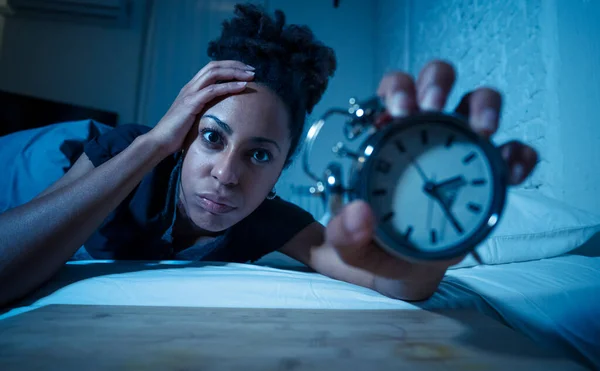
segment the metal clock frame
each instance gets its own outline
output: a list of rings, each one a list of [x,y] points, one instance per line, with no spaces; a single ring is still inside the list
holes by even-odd
[[[468,126],[467,121],[457,114],[451,114],[431,112],[425,112],[394,120],[364,141],[359,148],[358,157],[353,163],[350,176],[350,188],[348,196],[350,201],[359,199],[370,202],[369,178],[374,169],[374,160],[387,140],[401,132],[421,125],[435,123],[442,125],[465,136],[471,142],[480,147],[491,167],[492,197],[491,204],[484,218],[472,234],[468,238],[440,251],[430,251],[424,252],[408,241],[403,244],[398,244],[397,238],[390,236],[378,222],[375,234],[375,240],[387,251],[396,256],[413,258],[423,260],[440,260],[449,259],[472,252],[491,233],[498,223],[504,210],[506,197],[508,173],[506,165],[501,156],[499,151],[491,142],[472,131]]]

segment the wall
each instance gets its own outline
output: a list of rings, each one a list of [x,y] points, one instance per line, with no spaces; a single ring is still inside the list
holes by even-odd
[[[269,0],[268,5],[271,10],[280,9],[286,14],[288,22],[308,25],[322,42],[334,49],[337,57],[338,66],[335,75],[331,80],[329,86],[322,99],[307,120],[307,127],[324,114],[329,109],[335,107],[348,108],[350,97],[367,98],[375,93],[376,81],[374,60],[375,48],[373,41],[375,29],[375,7],[360,0],[341,0],[338,8],[333,8],[333,1],[313,0],[307,1]],[[301,159],[299,155],[292,166],[284,172],[277,188],[280,195],[297,203],[309,210],[319,217],[323,211],[319,200],[293,195],[291,186],[301,184],[313,184],[301,169]],[[311,163],[314,172],[320,175],[330,161],[336,160],[330,149],[342,138],[341,120],[333,119],[324,127],[314,148]],[[350,163],[346,160],[341,162],[346,166]]]
[[[3,36],[4,30],[5,18],[1,13],[0,15],[0,61],[1,59]]]
[[[139,122],[153,127],[167,111],[181,89],[209,60],[206,54],[208,42],[216,37],[220,30],[221,22],[232,14],[236,0],[180,0],[176,2],[165,0],[155,0],[149,23],[146,53],[144,57],[144,63],[139,110]],[[263,1],[253,1],[258,4]]]
[[[55,100],[117,112],[120,117],[120,122],[129,122],[135,119],[136,103],[145,14],[145,1],[135,1],[132,10],[132,23],[129,29],[108,28],[90,25],[9,17],[5,21],[0,62],[0,89]]]
[[[1,60],[2,45],[4,29],[5,19],[4,14],[5,10],[6,12],[8,11],[7,0],[0,0],[0,58]]]
[[[540,1],[528,1],[512,0],[501,2],[471,2],[459,0],[441,1],[403,1],[407,15],[395,39],[396,43],[405,46],[407,55],[403,57],[401,67],[416,76],[421,68],[431,59],[438,58],[449,60],[456,68],[458,79],[448,103],[448,109],[452,109],[464,93],[479,86],[488,85],[497,87],[504,95],[504,106],[501,132],[496,139],[501,142],[504,138],[517,137],[538,148],[546,146],[542,116],[545,95],[540,92],[545,91],[545,73],[541,56],[539,19]],[[543,182],[546,172],[541,166],[528,186],[537,186]]]
[[[562,153],[562,164],[556,171],[561,177],[556,180],[559,185],[559,196],[578,206],[595,211],[600,213],[600,128],[597,118],[600,101],[600,43],[597,38],[600,33],[600,1],[581,0],[568,2],[555,0],[556,9],[554,18],[557,23],[557,37],[549,42],[558,42],[558,52],[554,59],[553,74],[553,82],[558,103],[558,120],[559,124],[558,140]]]
[[[379,0],[374,3],[375,20],[374,24],[375,28],[374,42],[375,48],[374,60],[375,68],[375,75],[381,77],[387,72],[398,69],[407,71],[409,62],[408,57],[408,25],[411,21],[408,17],[408,4],[406,0]]]
[[[529,1],[511,0],[500,2],[453,0],[416,0],[393,1],[381,0],[379,4],[379,23],[398,23],[397,27],[389,30],[387,35],[379,36],[385,48],[377,56],[380,71],[392,67],[403,68],[414,74],[428,61],[434,58],[443,58],[455,64],[458,77],[456,87],[449,99],[448,109],[452,109],[466,91],[484,85],[496,87],[503,93],[504,103],[501,130],[495,138],[497,144],[514,138],[536,147],[542,156],[536,172],[522,187],[533,188],[584,209],[600,212],[599,184],[600,177],[591,158],[600,158],[596,144],[600,143],[600,127],[593,124],[592,108],[599,102],[600,80],[594,67],[600,59],[599,49],[594,35],[600,34],[600,27],[593,21],[600,13],[599,2],[579,1],[533,0]],[[398,45],[404,45],[404,52],[398,52]]]

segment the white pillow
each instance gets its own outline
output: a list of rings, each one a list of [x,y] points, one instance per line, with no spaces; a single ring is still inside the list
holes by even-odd
[[[580,246],[600,231],[600,216],[584,211],[543,195],[538,191],[533,190],[511,189],[508,194],[506,207],[497,227],[492,233],[476,250],[485,264],[501,264],[550,258],[568,253]],[[450,269],[474,266],[478,264],[470,255],[460,263]]]

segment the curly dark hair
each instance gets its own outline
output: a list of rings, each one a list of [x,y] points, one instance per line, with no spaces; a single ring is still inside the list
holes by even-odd
[[[276,10],[273,19],[262,7],[252,4],[236,4],[235,9],[235,17],[224,22],[222,32],[219,38],[209,43],[208,56],[214,60],[238,60],[256,68],[254,81],[268,87],[278,95],[287,106],[290,117],[291,146],[286,161],[286,167],[289,165],[299,145],[307,114],[311,113],[314,107],[318,103],[327,87],[329,79],[334,74],[337,63],[334,51],[316,39],[313,33],[306,25],[285,25],[285,16],[282,11]]]

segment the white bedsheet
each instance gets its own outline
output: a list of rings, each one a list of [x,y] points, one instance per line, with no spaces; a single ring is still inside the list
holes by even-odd
[[[390,299],[370,290],[331,279],[315,273],[245,264],[217,264],[174,262],[153,263],[89,261],[68,263],[54,280],[34,295],[0,316],[0,320],[48,304],[133,305],[164,306],[346,309],[422,309],[465,308],[475,309],[504,322],[542,344],[600,369],[600,257],[569,255],[550,259],[504,265],[467,268],[449,271],[436,294],[424,303],[411,303]]]
[[[494,314],[511,327],[535,340],[539,344],[561,351],[565,354],[600,369],[600,257],[589,257],[573,255],[569,255],[549,259],[496,266],[478,267],[449,271],[438,293],[423,305],[424,308],[472,307],[476,305],[479,310],[493,316]],[[468,292],[470,297],[477,296],[482,303],[469,303],[464,300]]]

